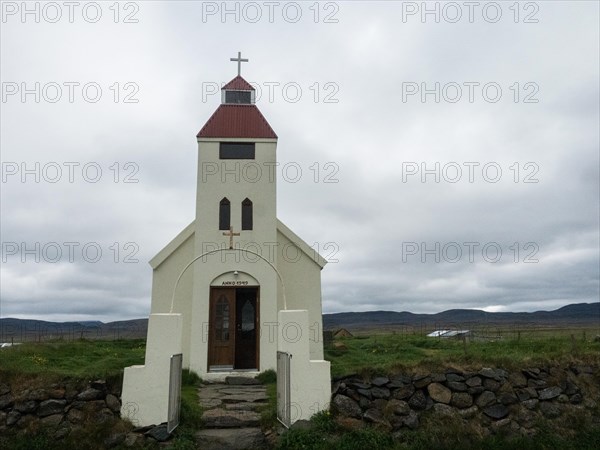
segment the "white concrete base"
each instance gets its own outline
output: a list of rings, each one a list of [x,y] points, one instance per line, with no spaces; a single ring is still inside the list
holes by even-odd
[[[170,362],[171,356],[182,352],[182,332],[183,322],[181,314],[151,314],[149,318],[145,360],[145,365],[141,365],[126,367],[124,371],[122,398],[121,417],[129,420],[136,426],[157,425],[168,421],[168,405]]]
[[[255,378],[261,372],[254,370],[241,370],[239,371],[234,371],[212,372],[207,372],[201,376],[203,381],[214,383],[224,383],[226,378],[230,376],[235,376],[251,378]]]
[[[278,313],[278,350],[292,354],[290,365],[290,381],[291,423],[301,420],[309,420],[315,413],[329,409],[331,394],[330,361],[321,360],[309,360],[309,341],[310,333],[308,310],[285,310]]]

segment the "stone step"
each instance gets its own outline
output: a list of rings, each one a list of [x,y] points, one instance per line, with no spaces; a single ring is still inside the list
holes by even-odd
[[[261,382],[253,378],[240,376],[227,376],[225,380],[226,384],[233,385],[261,385]]]
[[[252,428],[228,429],[205,429],[198,432],[196,436],[198,448],[214,450],[241,450],[260,449],[265,448],[266,444],[265,437],[259,428],[254,427]]]
[[[240,410],[227,410],[220,408],[216,408],[205,411],[202,416],[202,420],[206,428],[232,428],[255,427],[260,425],[260,414],[254,411]]]

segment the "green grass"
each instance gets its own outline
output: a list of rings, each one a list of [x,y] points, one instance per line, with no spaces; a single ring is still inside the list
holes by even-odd
[[[532,437],[510,436],[499,434],[482,437],[468,424],[463,423],[461,419],[446,419],[430,416],[419,429],[412,431],[404,429],[397,435],[371,427],[355,430],[343,430],[327,412],[313,416],[310,429],[290,429],[282,435],[277,447],[278,450],[298,450],[302,449],[319,450],[364,450],[368,449],[389,450],[453,450],[459,448],[463,450],[557,450],[587,450],[597,449],[600,441],[600,429],[587,423],[575,430],[569,435],[555,432],[546,424],[540,425],[538,434]]]
[[[544,339],[535,338],[507,339],[483,342],[474,341],[465,343],[458,340],[388,334],[365,337],[344,338],[338,341],[344,344],[347,349],[337,349],[330,345],[325,346],[325,359],[331,361],[332,375],[337,376],[353,373],[369,372],[388,373],[404,368],[414,367],[418,365],[430,366],[449,365],[497,365],[509,368],[527,363],[532,364],[549,360],[566,361],[574,359],[600,363],[600,343],[589,340],[572,341],[570,336],[561,335]]]
[[[118,340],[114,341],[90,340],[80,340],[71,342],[61,341],[38,343],[27,343],[0,350],[0,369],[6,375],[42,375],[50,377],[97,378],[104,378],[121,375],[124,367],[144,363],[145,347],[145,340]]]

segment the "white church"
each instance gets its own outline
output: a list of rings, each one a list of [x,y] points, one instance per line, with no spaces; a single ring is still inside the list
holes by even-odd
[[[301,411],[296,419],[305,418],[328,407],[330,392],[330,363],[323,359],[321,288],[321,272],[327,261],[276,217],[276,191],[277,135],[255,104],[255,90],[240,74],[240,63],[245,61],[238,52],[238,75],[222,88],[221,103],[197,134],[198,152],[196,218],[166,245],[150,262],[153,272],[151,310],[149,322],[145,365],[126,367],[124,375],[121,413],[140,425],[158,424],[166,421],[169,381],[168,362],[172,354],[182,353],[184,367],[196,372],[205,381],[218,381],[230,375],[253,376],[268,369],[276,369],[277,350],[293,353],[291,372],[291,397]]]

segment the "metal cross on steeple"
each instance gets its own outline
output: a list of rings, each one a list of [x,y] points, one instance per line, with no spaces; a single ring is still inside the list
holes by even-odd
[[[238,52],[238,57],[236,58],[230,58],[230,61],[237,62],[238,64],[238,76],[242,75],[241,74],[241,63],[243,62],[247,62],[250,60],[246,59],[242,59],[241,56],[241,52]]]

